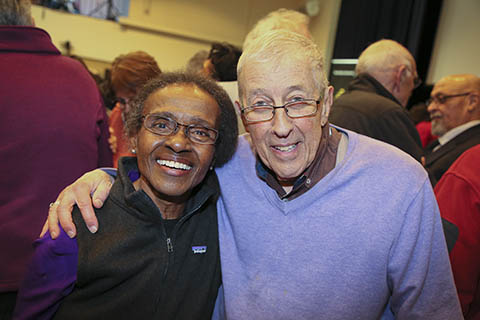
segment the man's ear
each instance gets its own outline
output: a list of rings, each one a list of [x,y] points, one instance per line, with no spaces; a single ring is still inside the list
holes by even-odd
[[[398,67],[394,74],[392,89],[392,92],[397,92],[401,91],[403,84],[407,76],[408,69],[407,68],[405,65],[402,65]]]
[[[321,100],[321,126],[323,126],[327,123],[329,114],[333,103],[333,93],[334,89],[332,86],[328,86],[325,90],[324,93],[324,97],[322,102]]]
[[[467,101],[468,101],[468,105],[467,110],[470,112],[472,112],[476,110],[480,111],[480,95],[474,92],[470,94]]]
[[[247,132],[249,132],[248,125],[248,124],[245,118],[244,117],[243,113],[241,111],[242,108],[239,101],[235,101],[235,108],[236,112],[239,116],[241,120],[246,131]]]

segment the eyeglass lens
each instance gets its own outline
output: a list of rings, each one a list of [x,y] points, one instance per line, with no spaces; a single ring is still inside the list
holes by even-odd
[[[217,136],[217,131],[211,128],[206,127],[198,125],[190,125],[182,124],[172,119],[165,117],[159,116],[154,114],[150,114],[145,117],[144,124],[147,129],[152,132],[156,134],[163,135],[168,135],[176,133],[178,130],[179,126],[185,127],[185,133],[192,141],[203,144],[212,144],[216,142]]]

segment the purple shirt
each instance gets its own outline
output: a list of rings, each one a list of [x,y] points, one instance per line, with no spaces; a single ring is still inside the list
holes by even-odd
[[[71,293],[74,287],[77,275],[78,248],[76,238],[70,239],[66,233],[61,229],[60,237],[56,240],[52,240],[49,233],[38,239],[33,244],[35,251],[29,268],[22,283],[13,317],[13,319],[34,319],[38,320],[51,319],[55,313],[64,297]]]

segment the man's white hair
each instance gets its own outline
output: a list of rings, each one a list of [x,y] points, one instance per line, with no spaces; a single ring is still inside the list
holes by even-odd
[[[413,67],[411,62],[413,58],[408,50],[399,43],[393,40],[386,39],[382,39],[370,45],[363,51],[359,57],[356,69],[356,74],[367,73],[377,78],[377,76],[386,71],[392,70],[401,65],[406,65],[412,72]]]
[[[274,62],[281,69],[286,58],[291,59],[295,57],[303,58],[310,66],[315,83],[315,87],[320,89],[318,90],[322,95],[328,83],[324,70],[324,63],[322,54],[315,43],[310,39],[297,33],[286,30],[272,30],[253,40],[245,49],[239,60],[237,67],[237,73],[239,81],[239,97],[242,98],[243,83],[242,74],[245,65],[251,62],[259,63]]]
[[[243,50],[253,41],[269,31],[283,29],[298,33],[310,38],[312,37],[308,29],[310,18],[306,15],[297,11],[283,8],[271,12],[266,16],[259,20],[247,35],[243,44]]]

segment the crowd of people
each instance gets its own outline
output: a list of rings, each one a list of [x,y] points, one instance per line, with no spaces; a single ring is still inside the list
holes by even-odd
[[[142,51],[123,53],[113,61],[106,90],[115,96],[113,111],[108,115],[97,84],[81,63],[59,53],[47,32],[34,26],[28,0],[4,0],[0,5],[0,68],[6,75],[0,80],[3,142],[0,152],[7,163],[1,174],[6,185],[1,196],[0,238],[0,319],[447,319],[480,319],[480,78],[472,74],[447,75],[429,88],[429,100],[416,106],[430,117],[415,121],[407,109],[413,90],[421,85],[413,55],[400,43],[385,38],[371,44],[358,56],[357,74],[341,96],[335,99],[327,78],[323,58],[309,31],[309,17],[299,12],[279,8],[258,21],[246,37],[242,50],[228,43],[213,43],[210,50],[198,52],[186,64],[185,71],[165,72],[150,54]],[[419,122],[428,125],[430,144],[420,135]]]

